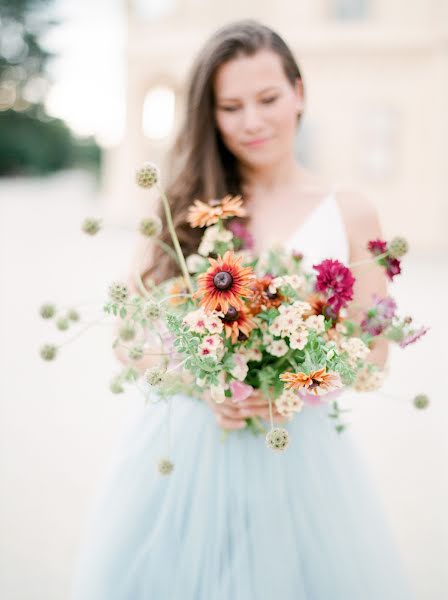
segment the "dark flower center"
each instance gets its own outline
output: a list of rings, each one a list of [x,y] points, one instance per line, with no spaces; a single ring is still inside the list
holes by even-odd
[[[233,282],[233,277],[229,272],[225,271],[220,271],[213,277],[213,282],[216,288],[220,290],[226,290],[230,288]]]
[[[313,388],[319,387],[320,384],[318,380],[312,379],[312,383],[309,385],[309,389],[315,389]]]
[[[229,308],[224,318],[227,321],[232,321],[237,320],[239,316],[239,312],[238,311],[235,307],[231,306],[229,306]]]
[[[271,299],[275,299],[277,296],[277,292],[272,292],[268,290],[267,289],[266,294],[267,298]]]

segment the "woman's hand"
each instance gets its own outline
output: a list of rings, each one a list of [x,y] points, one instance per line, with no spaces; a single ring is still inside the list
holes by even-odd
[[[205,391],[202,398],[214,413],[217,421],[220,427],[231,430],[241,429],[246,426],[246,419],[251,417],[258,416],[265,420],[269,421],[269,400],[258,390],[254,389],[250,396],[244,400],[237,403],[231,398],[226,398],[223,403],[217,403],[212,399],[208,390]],[[272,399],[272,407],[273,421],[278,424],[286,423],[287,419],[277,411],[274,401]]]

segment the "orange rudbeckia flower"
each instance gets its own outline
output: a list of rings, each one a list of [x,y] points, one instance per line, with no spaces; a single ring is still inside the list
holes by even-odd
[[[221,310],[225,315],[231,306],[238,310],[242,310],[244,305],[242,299],[250,297],[253,293],[249,286],[253,280],[254,274],[252,267],[242,267],[240,264],[242,257],[236,257],[233,251],[227,250],[222,258],[219,254],[218,259],[208,258],[211,266],[206,272],[199,275],[197,279],[199,287],[197,291],[193,294],[193,298],[202,296],[200,303],[206,311]]]
[[[257,325],[251,317],[249,312],[244,306],[242,310],[237,310],[232,306],[230,306],[228,311],[222,319],[225,331],[226,337],[230,337],[233,344],[235,344],[240,338],[245,339],[249,337],[250,331]]]
[[[339,374],[335,372],[326,373],[326,367],[312,371],[308,374],[303,372],[295,373],[287,372],[283,373],[278,377],[285,382],[285,389],[297,389],[304,388],[307,392],[317,396],[325,394],[331,391],[342,387],[342,383]]]
[[[189,207],[188,211],[187,220],[192,227],[206,227],[211,225],[217,223],[219,219],[225,219],[231,217],[241,217],[246,216],[246,211],[242,206],[242,199],[241,195],[235,196],[228,195],[220,200],[214,199],[210,200],[206,203],[196,199],[193,205]]]

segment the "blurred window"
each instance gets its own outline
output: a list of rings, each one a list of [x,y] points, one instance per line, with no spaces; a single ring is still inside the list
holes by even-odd
[[[150,139],[159,140],[166,138],[170,135],[174,125],[175,111],[175,94],[173,90],[167,86],[158,85],[151,88],[146,94],[143,107],[142,124],[144,135]]]
[[[331,16],[338,20],[351,20],[367,18],[369,16],[370,8],[370,4],[369,0],[330,0],[329,7]]]
[[[175,10],[177,6],[177,0],[133,0],[132,4],[134,13],[139,17],[150,19],[155,19],[171,15]]]

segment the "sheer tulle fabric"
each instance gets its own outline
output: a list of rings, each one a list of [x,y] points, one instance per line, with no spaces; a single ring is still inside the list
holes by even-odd
[[[170,476],[161,476],[157,470],[158,459],[166,455],[166,404],[159,403],[138,412],[121,439],[97,495],[83,537],[84,543],[78,559],[72,597],[77,600],[236,600],[310,599],[398,600],[411,598],[394,543],[371,485],[367,471],[348,431],[338,435],[328,414],[329,406],[307,406],[286,425],[291,437],[290,445],[284,453],[276,453],[264,446],[264,439],[246,431],[232,432],[225,441],[220,441],[220,431],[209,408],[198,400],[178,394],[171,400],[170,425],[174,471]]]

